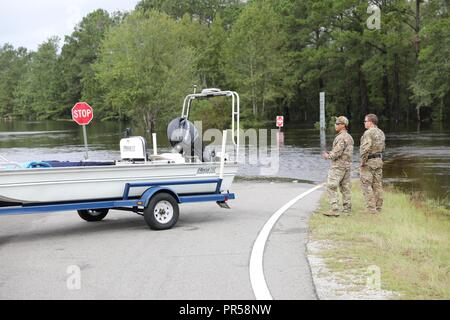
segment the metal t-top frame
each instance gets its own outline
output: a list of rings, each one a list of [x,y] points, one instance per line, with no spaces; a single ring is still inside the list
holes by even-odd
[[[190,109],[194,100],[210,99],[216,97],[232,97],[232,139],[235,149],[236,159],[236,163],[239,158],[240,134],[240,98],[237,92],[231,91],[223,91],[219,89],[205,89],[200,93],[196,93],[187,95],[183,103],[182,119],[189,119]]]

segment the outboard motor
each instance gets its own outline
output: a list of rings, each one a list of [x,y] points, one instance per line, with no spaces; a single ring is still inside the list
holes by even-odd
[[[124,138],[128,138],[132,136],[132,129],[130,128],[126,128],[126,129],[123,134]]]
[[[192,122],[184,118],[178,117],[170,122],[167,129],[167,133],[168,139],[171,145],[175,151],[185,156],[192,157],[196,156],[203,162],[203,146],[202,139],[197,129]]]

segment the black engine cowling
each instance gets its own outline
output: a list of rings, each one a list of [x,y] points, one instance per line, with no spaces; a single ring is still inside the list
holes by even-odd
[[[184,118],[179,117],[172,120],[169,124],[167,129],[167,133],[168,139],[171,145],[175,151],[186,156],[190,157],[197,156],[203,162],[203,145],[201,136],[199,134],[198,130],[193,123],[188,120]]]

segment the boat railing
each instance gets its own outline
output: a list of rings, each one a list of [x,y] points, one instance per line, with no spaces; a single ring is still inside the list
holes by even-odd
[[[182,118],[187,119],[189,118],[190,110],[193,101],[196,100],[207,99],[215,97],[232,97],[232,112],[231,137],[234,147],[235,151],[236,163],[239,159],[240,135],[240,98],[238,93],[234,91],[222,91],[218,89],[205,89],[200,93],[196,93],[188,95],[185,99],[183,103]]]

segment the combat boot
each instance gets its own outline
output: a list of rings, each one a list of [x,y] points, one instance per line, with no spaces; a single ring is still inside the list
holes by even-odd
[[[344,210],[342,211],[343,215],[348,216],[352,215],[351,214],[351,210]]]
[[[322,214],[329,217],[339,217],[340,215],[338,211],[336,211],[330,210],[332,211],[328,211],[324,213]]]
[[[377,210],[373,209],[365,209],[364,212],[366,214],[375,215],[379,213]]]

